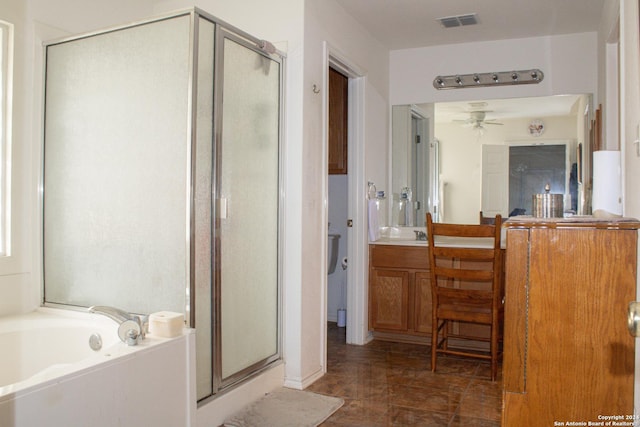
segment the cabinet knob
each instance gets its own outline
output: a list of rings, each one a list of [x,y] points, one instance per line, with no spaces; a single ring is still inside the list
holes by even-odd
[[[640,337],[640,302],[634,301],[629,304],[628,313],[628,329],[631,335],[635,337]]]

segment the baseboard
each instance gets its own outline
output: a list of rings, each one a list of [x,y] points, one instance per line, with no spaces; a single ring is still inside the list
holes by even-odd
[[[325,373],[324,369],[321,368],[316,371],[308,376],[304,378],[285,378],[284,382],[284,386],[290,388],[301,390],[303,390],[323,376]]]

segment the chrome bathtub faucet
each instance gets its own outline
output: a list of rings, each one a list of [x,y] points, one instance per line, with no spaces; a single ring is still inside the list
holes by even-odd
[[[88,309],[89,312],[103,315],[113,320],[119,324],[118,331],[118,335],[121,341],[131,346],[136,345],[142,340],[144,339],[148,330],[149,320],[149,316],[141,316],[136,314],[132,314],[114,307],[106,306],[93,306]]]

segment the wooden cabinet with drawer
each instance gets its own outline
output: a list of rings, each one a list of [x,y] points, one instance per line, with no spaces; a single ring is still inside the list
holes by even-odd
[[[430,344],[432,317],[432,296],[427,245],[415,246],[374,244],[369,246],[369,328],[377,339],[423,343]],[[486,339],[489,335],[489,329],[482,325],[460,323],[451,325],[453,333],[474,337],[478,337],[478,341],[452,341],[452,345],[482,350],[487,347]]]
[[[419,341],[427,343],[429,341],[418,337],[429,337],[431,329],[431,295],[427,246],[375,245],[370,245],[369,296],[369,326],[376,338],[393,339],[400,341],[415,341],[417,336]]]

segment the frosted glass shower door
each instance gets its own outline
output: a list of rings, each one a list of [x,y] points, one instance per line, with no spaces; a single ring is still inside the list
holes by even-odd
[[[221,136],[216,155],[218,186],[216,217],[218,221],[216,244],[217,276],[219,287],[218,307],[220,311],[219,326],[220,370],[218,379],[223,387],[241,378],[247,373],[279,357],[278,215],[279,209],[279,153],[280,63],[228,36],[223,37],[223,67]]]

